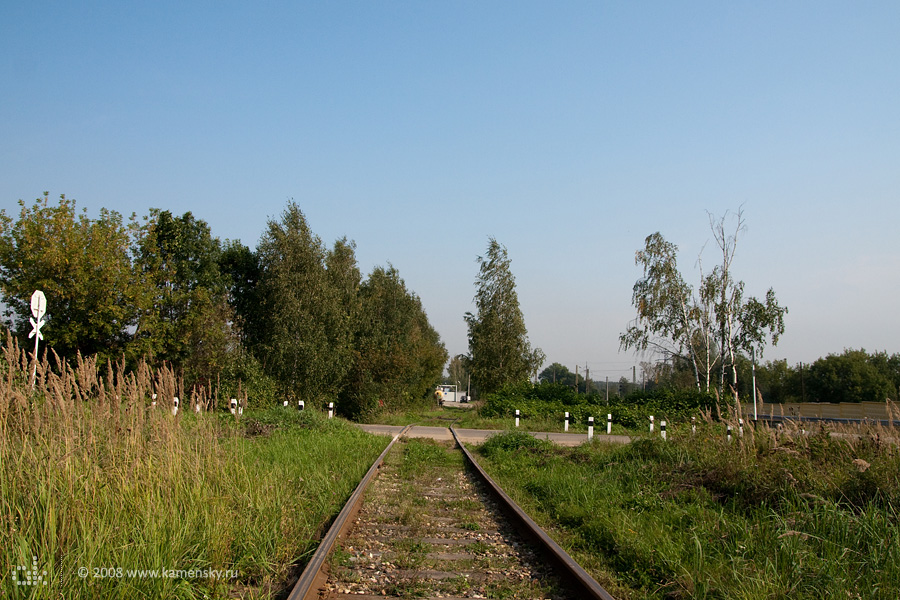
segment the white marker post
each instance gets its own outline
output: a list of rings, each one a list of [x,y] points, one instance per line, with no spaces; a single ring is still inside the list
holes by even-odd
[[[328,407],[328,418],[331,419],[333,418],[334,408],[334,404],[333,402],[329,402]]]
[[[157,394],[153,393],[155,394],[152,394],[151,403],[151,407],[155,407],[157,403]]]
[[[201,406],[199,402],[198,401],[195,405],[195,413],[200,413],[201,411]]]
[[[607,434],[611,436],[612,422],[612,415],[608,413],[607,418]]]
[[[569,422],[570,414],[569,412],[565,412],[564,423],[564,431],[568,433],[569,427]]]
[[[232,414],[236,414],[237,412],[237,401],[235,398],[231,398],[230,401],[230,413]]]
[[[740,419],[739,420],[739,437],[743,437],[743,425],[744,423],[742,418]]]
[[[172,412],[173,416],[176,416],[179,408],[179,398],[174,396],[173,401],[173,405]]]
[[[651,415],[649,418],[650,419],[649,432],[652,434],[654,430],[654,416]]]
[[[30,322],[33,328],[28,337],[35,337],[34,362],[35,360],[32,382],[32,388],[34,388],[36,381],[36,374],[38,358],[39,340],[44,338],[39,329],[45,324],[43,317],[46,313],[46,298],[44,294],[41,290],[36,290],[31,297],[31,311],[34,318],[30,318]]]
[[[520,420],[520,413],[519,409],[515,409],[515,427],[519,428]]]
[[[304,400],[298,400],[298,409],[299,411],[303,411],[305,408],[305,404]]]
[[[696,417],[691,417],[691,421],[692,435],[696,433]]]
[[[283,402],[283,406],[286,407],[288,406],[289,402],[288,400],[284,400]]]
[[[663,441],[666,441],[667,437],[666,428],[666,421],[664,420],[662,421],[661,422],[661,436]]]
[[[730,443],[732,439],[732,428],[730,424],[727,427],[727,442]]]
[[[592,417],[588,417],[588,441],[592,440],[594,431],[594,417],[590,416]]]

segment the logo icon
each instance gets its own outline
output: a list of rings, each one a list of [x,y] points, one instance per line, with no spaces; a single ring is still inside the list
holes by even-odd
[[[28,586],[47,585],[45,578],[47,574],[47,570],[39,571],[37,557],[33,556],[32,567],[30,571],[27,566],[17,566],[12,574],[12,578],[16,585],[24,585]],[[19,571],[24,572],[20,575]]]

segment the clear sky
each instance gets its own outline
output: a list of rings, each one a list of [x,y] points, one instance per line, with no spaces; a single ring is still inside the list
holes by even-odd
[[[715,260],[707,212],[720,216],[742,206],[747,223],[733,271],[759,297],[771,286],[789,311],[782,342],[763,357],[807,362],[848,347],[900,352],[900,32],[899,2],[434,2],[426,1],[254,2],[14,2],[0,2],[0,207],[16,215],[17,201],[64,193],[94,214],[102,207],[144,216],[152,206],[207,220],[215,235],[254,247],[265,226],[293,198],[326,245],[343,236],[355,240],[362,272],[390,262],[418,295],[452,355],[467,351],[464,312],[472,310],[477,262],[492,235],[508,248],[531,343],[545,350],[549,362],[588,366],[595,381],[629,374],[638,357],[618,350],[618,337],[633,317],[634,251],[656,230],[679,246],[682,271],[695,283],[697,255]]]

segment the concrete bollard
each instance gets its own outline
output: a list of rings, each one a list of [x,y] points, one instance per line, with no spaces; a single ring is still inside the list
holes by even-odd
[[[666,428],[666,421],[664,420],[662,421],[661,422],[661,436],[663,441],[666,441],[667,437]]]
[[[519,428],[520,420],[520,413],[519,409],[515,409],[515,427]]]
[[[570,412],[565,412],[564,423],[564,431],[568,433],[569,427]]]
[[[608,413],[607,418],[607,435],[611,435],[612,421],[612,415]]]
[[[592,417],[588,417],[588,441],[592,440],[594,431],[594,417],[590,416]]]

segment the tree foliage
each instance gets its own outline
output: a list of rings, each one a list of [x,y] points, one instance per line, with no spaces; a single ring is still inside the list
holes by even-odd
[[[570,371],[567,367],[557,362],[556,361],[541,371],[537,379],[543,383],[556,383],[565,385],[573,388],[575,384],[575,374]]]
[[[219,259],[220,270],[224,274],[227,299],[235,314],[242,343],[248,348],[259,348],[264,340],[265,330],[265,322],[260,294],[259,282],[261,273],[258,254],[238,241],[231,241],[225,244]]]
[[[468,327],[469,353],[469,367],[473,382],[479,393],[489,393],[497,390],[505,384],[521,382],[535,376],[544,359],[544,353],[539,349],[532,349],[528,340],[523,316],[519,306],[515,285],[506,248],[491,237],[484,257],[478,257],[479,274],[476,280],[477,291],[475,297],[476,313],[466,313],[465,317]]]
[[[429,323],[419,298],[408,290],[395,268],[376,267],[359,289],[359,310],[353,345],[353,361],[339,405],[342,411],[352,417],[367,418],[382,410],[391,410],[409,406],[427,397],[434,385],[439,382],[443,367],[447,360],[447,353],[436,332]]]
[[[30,331],[30,297],[35,290],[41,289],[47,297],[47,324],[42,330],[48,347],[63,357],[74,357],[76,352],[114,357],[123,352],[129,339],[129,329],[137,322],[141,283],[132,266],[131,250],[138,233],[136,225],[126,226],[118,212],[102,209],[98,219],[91,219],[85,211],[76,213],[76,201],[61,196],[57,205],[50,204],[46,193],[30,207],[20,200],[20,213],[17,221],[0,210],[0,283],[11,329],[24,341]]]
[[[264,332],[257,350],[265,367],[282,383],[285,393],[308,401],[323,401],[337,397],[351,358],[342,343],[347,338],[349,326],[339,292],[326,270],[326,249],[319,237],[312,232],[300,208],[291,201],[278,221],[271,219],[257,247],[260,272],[258,287],[260,308],[257,321],[252,325]]]
[[[465,393],[470,382],[466,356],[462,354],[451,357],[448,367],[448,375],[445,379],[445,383],[459,386],[458,391],[461,393]]]
[[[395,268],[376,268],[363,283],[352,242],[342,237],[329,250],[312,231],[299,207],[291,201],[279,219],[270,219],[255,251],[236,241],[223,245],[206,224],[188,212],[180,216],[154,208],[140,225],[134,217],[127,227],[115,211],[101,210],[97,220],[75,212],[75,202],[64,197],[54,206],[45,196],[30,207],[21,202],[18,220],[0,210],[0,283],[10,328],[25,341],[29,332],[30,296],[35,289],[43,289],[48,299],[48,322],[44,330],[48,347],[66,358],[80,352],[118,360],[122,357],[169,363],[183,376],[186,389],[198,386],[230,396],[247,395],[253,403],[275,402],[276,394],[306,401],[311,406],[339,398],[347,404],[338,410],[356,417],[405,406],[427,397],[439,379],[448,355],[416,295],[407,289]]]
[[[887,356],[884,352],[868,355],[864,349],[848,349],[840,354],[831,354],[817,360],[811,365],[808,375],[808,393],[810,398],[822,402],[860,402],[864,401],[881,402],[888,398],[896,399],[898,390],[898,368],[900,368],[900,355]]]
[[[621,348],[641,351],[654,350],[669,358],[685,360],[691,365],[697,390],[710,390],[713,370],[719,369],[719,389],[724,392],[727,370],[732,374],[730,383],[733,393],[737,394],[739,356],[753,353],[760,358],[768,340],[775,346],[784,330],[784,319],[787,309],[779,304],[771,287],[762,301],[754,297],[745,298],[745,283],[735,279],[731,269],[737,246],[738,236],[745,228],[742,212],[736,214],[736,226],[732,234],[726,228],[727,214],[718,221],[710,216],[710,224],[722,259],[709,273],[704,273],[701,261],[700,283],[696,291],[686,283],[677,266],[677,246],[667,241],[658,232],[646,237],[644,248],[636,253],[636,263],[643,268],[643,276],[634,284],[632,300],[638,316],[620,337]]]
[[[135,335],[135,350],[144,355],[178,364],[191,363],[197,377],[209,379],[211,373],[219,370],[230,346],[234,345],[231,324],[233,318],[225,297],[226,279],[218,267],[222,249],[219,240],[213,237],[207,224],[188,213],[176,218],[170,212],[153,209],[145,232],[138,244],[137,265],[145,285],[141,314]]]

